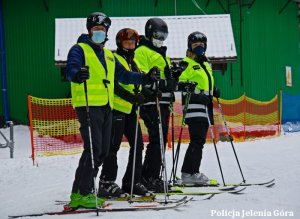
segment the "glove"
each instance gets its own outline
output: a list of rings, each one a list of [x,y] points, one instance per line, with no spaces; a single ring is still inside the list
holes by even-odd
[[[173,76],[171,70],[168,65],[166,66],[165,66],[164,70],[164,74],[166,78],[173,78]]]
[[[166,83],[167,81],[166,90],[168,92],[174,92],[176,89],[177,85],[177,81],[174,79],[167,79]]]
[[[153,81],[159,81],[160,79],[160,69],[158,67],[154,66],[155,67],[151,68],[149,72],[148,73],[148,74],[151,78]]]
[[[187,67],[188,66],[188,62],[184,61],[180,61],[179,63],[175,62],[172,63],[171,70],[173,78],[178,79],[182,73]]]
[[[144,99],[145,99],[143,94],[139,93],[135,94],[133,94],[130,98],[130,102],[133,104],[142,105],[144,103]]]
[[[143,75],[143,84],[151,84],[156,81],[159,81],[160,79],[160,72],[159,68],[155,66],[156,67],[151,68],[149,72],[148,73]]]
[[[202,93],[198,94],[192,93],[191,96],[190,100],[196,103],[205,104],[203,105],[208,105],[211,100],[210,99],[208,96]]]
[[[179,82],[178,85],[178,91],[193,92],[195,89],[198,83],[194,82]]]
[[[220,98],[220,89],[216,87],[214,87],[213,96],[217,98]]]
[[[80,68],[80,69],[75,75],[72,79],[72,82],[78,83],[80,84],[88,79],[89,79],[90,76],[89,71],[89,66],[84,66]]]

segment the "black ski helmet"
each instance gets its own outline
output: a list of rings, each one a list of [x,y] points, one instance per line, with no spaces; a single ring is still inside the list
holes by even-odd
[[[188,50],[191,51],[192,51],[192,49],[191,45],[196,42],[201,42],[205,44],[205,51],[207,47],[207,39],[206,35],[198,31],[196,31],[192,33],[188,36]]]
[[[105,27],[106,27],[107,31],[108,30],[111,24],[111,22],[110,18],[103,13],[99,12],[95,12],[91,14],[87,17],[86,27],[89,32],[92,27],[101,25]]]
[[[136,44],[136,47],[139,40],[139,36],[136,30],[128,28],[123,28],[125,29],[122,29],[117,33],[116,38],[116,43],[118,48],[122,48],[122,42],[125,40],[135,40]]]
[[[166,22],[159,18],[151,18],[146,22],[145,29],[145,36],[149,39],[156,38],[154,39],[164,40],[167,38],[168,32],[168,27],[166,23]]]

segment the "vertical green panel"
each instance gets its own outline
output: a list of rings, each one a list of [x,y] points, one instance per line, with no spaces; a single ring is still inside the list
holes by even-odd
[[[11,117],[27,123],[27,93],[40,97],[53,98],[66,97],[69,92],[69,83],[61,81],[59,69],[54,66],[54,44],[55,18],[82,18],[95,11],[101,11],[111,16],[162,16],[175,15],[175,1],[177,5],[177,15],[200,15],[204,13],[196,7],[191,0],[101,0],[91,0],[87,1],[79,0],[33,0],[29,1],[9,0],[3,0],[3,5],[5,32],[8,91]],[[220,72],[215,73],[216,84],[221,88],[223,98],[229,99],[238,97],[244,93],[256,99],[269,100],[280,88],[292,94],[300,94],[300,74],[299,23],[297,16],[298,10],[295,3],[291,2],[282,14],[278,13],[286,1],[282,0],[267,1],[263,0],[256,0],[252,8],[243,7],[243,25],[242,29],[243,55],[243,86],[241,86],[240,61],[240,44],[239,9],[236,4],[229,7],[230,11],[238,57],[237,62],[228,65],[228,69],[223,76]],[[208,14],[220,14],[225,13],[217,1],[209,1],[208,7],[205,6],[208,1],[197,1],[201,8]],[[285,87],[285,65],[292,66],[293,87]],[[221,0],[222,4],[228,9],[227,0]],[[0,115],[4,113],[1,106]],[[245,0],[242,2],[251,2]],[[0,100],[2,104],[2,95]]]
[[[230,70],[225,73],[225,75],[215,74],[216,82],[221,88],[223,97],[227,99],[234,98],[241,95],[244,91],[248,96],[261,100],[269,100],[281,89],[290,93],[300,93],[299,74],[300,68],[299,57],[299,22],[297,16],[297,5],[292,1],[285,10],[279,15],[279,11],[286,2],[281,0],[274,0],[270,5],[270,1],[256,0],[252,8],[243,7],[242,13],[243,15],[242,25],[243,61],[243,86],[241,86],[240,67],[240,41],[239,36],[240,32],[239,21],[239,9],[236,4],[230,7],[231,16],[238,56],[237,62],[233,64],[233,82],[231,87]],[[293,80],[293,87],[285,87],[285,68],[286,64],[292,66]]]
[[[299,92],[300,85],[298,84],[299,78],[299,39],[298,30],[297,8],[295,3],[290,3],[283,13],[279,15],[279,11],[285,2],[279,0],[275,1],[271,4],[267,1],[260,0],[249,10],[245,11],[244,20],[244,36],[243,40],[244,48],[244,81],[246,93],[251,97],[262,100],[267,100],[273,97],[281,88],[293,92]],[[293,70],[293,81],[294,83],[292,88],[287,88],[285,85],[285,65],[291,65]]]

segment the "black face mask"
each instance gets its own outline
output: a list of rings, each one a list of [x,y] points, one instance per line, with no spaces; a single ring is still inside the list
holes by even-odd
[[[205,47],[201,46],[198,46],[196,47],[191,51],[198,56],[200,56],[204,55],[205,51],[206,51]]]
[[[124,56],[128,59],[132,59],[134,57],[134,53],[135,49],[131,49],[117,48],[117,54],[120,54],[118,55]]]

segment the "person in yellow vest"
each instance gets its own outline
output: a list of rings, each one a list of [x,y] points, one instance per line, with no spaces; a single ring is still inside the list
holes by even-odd
[[[86,26],[89,34],[82,34],[78,39],[77,44],[70,49],[67,59],[67,77],[71,84],[72,104],[75,109],[80,125],[80,132],[84,143],[84,147],[75,176],[72,189],[70,207],[73,208],[83,207],[90,208],[95,208],[97,202],[100,206],[104,203],[103,199],[98,198],[94,195],[97,190],[93,185],[97,175],[99,166],[101,165],[109,150],[112,121],[112,111],[114,100],[114,80],[118,80],[125,84],[148,84],[159,78],[158,71],[156,68],[151,69],[148,74],[142,74],[126,70],[123,66],[114,56],[112,52],[103,46],[107,40],[107,33],[111,23],[110,18],[104,14],[99,12],[95,12],[88,16]],[[86,101],[86,93],[89,106],[89,112],[87,112]],[[87,113],[89,113],[90,125],[88,121]],[[88,85],[85,93],[84,84]],[[90,145],[94,151],[91,155]],[[91,133],[92,142],[88,139]],[[91,193],[94,189],[94,194]]]
[[[140,92],[142,86],[136,85],[126,85],[115,81],[115,91],[113,117],[112,134],[112,139],[110,148],[110,152],[103,163],[99,186],[99,195],[102,197],[117,197],[121,196],[125,193],[131,193],[132,176],[135,140],[137,137],[136,149],[136,153],[134,173],[133,194],[139,195],[143,196],[149,194],[147,189],[141,182],[143,144],[143,140],[141,128],[139,122],[138,125],[137,136],[135,136],[137,117],[137,106],[144,103],[144,97]],[[124,28],[117,33],[116,38],[117,49],[114,55],[118,60],[126,69],[139,72],[139,70],[133,59],[134,57],[134,51],[139,40],[139,36],[136,30],[128,28]],[[130,149],[127,167],[122,182],[122,190],[115,182],[117,175],[118,168],[117,159],[117,153],[120,148],[123,135],[125,135],[129,143]]]
[[[186,91],[192,91],[188,105],[187,112],[185,116],[185,122],[188,126],[190,137],[190,142],[187,150],[184,159],[181,171],[181,177],[183,184],[209,184],[209,178],[199,171],[202,158],[202,153],[203,147],[206,141],[206,137],[209,125],[206,112],[206,107],[207,107],[210,120],[213,125],[213,101],[212,103],[213,95],[220,98],[220,93],[219,89],[214,89],[214,79],[211,67],[205,55],[205,52],[207,48],[207,37],[202,33],[197,31],[192,33],[188,36],[188,43],[187,56],[182,60],[189,64],[179,77],[178,91],[179,90],[183,91],[182,100],[183,108],[186,101]],[[195,82],[194,84],[189,82]]]
[[[144,94],[146,102],[142,105],[140,114],[147,128],[149,136],[149,143],[147,147],[143,165],[142,177],[144,185],[151,191],[160,192],[164,192],[164,184],[160,177],[161,165],[161,154],[158,121],[158,114],[156,104],[156,97],[160,96],[160,103],[161,119],[163,134],[164,148],[166,144],[168,129],[168,119],[170,114],[169,105],[174,99],[173,91],[176,89],[176,81],[171,77],[170,70],[170,59],[166,54],[167,47],[162,46],[168,35],[168,27],[165,21],[159,18],[150,18],[145,25],[145,36],[142,36],[138,47],[135,51],[134,59],[141,71],[148,72],[153,66],[157,66],[160,70],[161,75],[161,79],[159,83],[159,90],[157,91],[155,84],[143,86],[142,93]]]

